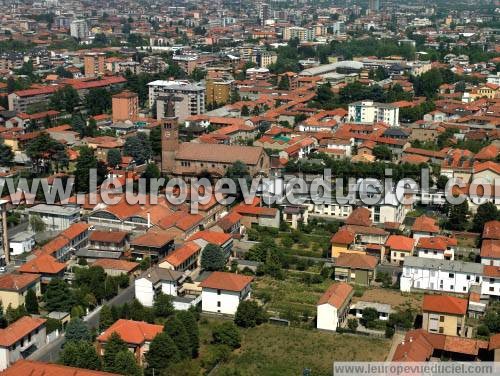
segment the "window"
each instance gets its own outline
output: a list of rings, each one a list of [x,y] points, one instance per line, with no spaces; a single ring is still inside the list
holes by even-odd
[[[439,328],[439,333],[442,333],[440,334],[444,333],[444,328],[442,327]]]
[[[426,250],[428,249],[424,250],[424,254],[428,254],[428,250]]]
[[[219,300],[217,303],[217,307],[221,307],[221,303]]]
[[[454,273],[449,273],[449,278],[454,278]]]
[[[217,291],[217,295],[221,295],[221,289],[218,289]]]
[[[494,287],[492,286],[490,286],[489,289],[490,292],[493,292],[494,291]]]
[[[470,274],[469,276],[468,274],[466,277],[467,280],[470,280],[471,278]]]
[[[454,285],[450,285],[450,289],[453,290],[454,290]]]
[[[444,322],[445,317],[441,315],[440,318],[440,322]]]
[[[463,288],[463,291],[466,291],[467,289],[465,285]]]

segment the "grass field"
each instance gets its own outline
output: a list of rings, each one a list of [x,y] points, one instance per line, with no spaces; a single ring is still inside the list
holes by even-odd
[[[313,376],[326,375],[332,375],[332,361],[384,361],[390,347],[390,340],[356,336],[343,335],[296,328],[265,324],[259,327],[243,330],[242,347],[234,352],[226,363],[221,364],[214,374],[218,376],[231,375],[233,371],[239,371],[238,375],[280,376],[285,375],[301,375],[304,368],[310,368]]]
[[[386,304],[390,304],[393,308],[410,303],[413,308],[419,311],[422,303],[423,295],[414,293],[410,294],[404,294],[397,290],[389,289],[385,289],[377,287],[373,288],[373,287],[365,290],[362,297],[353,297],[353,302],[360,301],[374,302]]]
[[[286,280],[279,280],[266,276],[255,278],[255,283],[253,288],[255,297],[263,293],[269,296],[270,300],[266,305],[266,309],[270,311],[283,313],[291,310],[298,315],[302,315],[306,310],[314,316],[316,309],[316,304],[320,297],[333,282],[332,280],[328,279],[318,284],[307,284],[301,281],[296,275],[300,275],[300,273],[293,273],[288,272]]]

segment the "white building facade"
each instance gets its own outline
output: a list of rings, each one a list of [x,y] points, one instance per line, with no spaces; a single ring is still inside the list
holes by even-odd
[[[349,121],[357,123],[364,123],[371,124],[381,122],[393,127],[399,126],[399,108],[389,104],[383,103],[379,103],[367,100],[367,101],[356,102],[348,105],[348,117]]]

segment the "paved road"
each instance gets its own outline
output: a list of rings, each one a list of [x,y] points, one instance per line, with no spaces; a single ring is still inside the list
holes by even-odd
[[[54,362],[58,360],[60,352],[65,340],[64,336],[59,337],[45,346],[39,349],[32,354],[29,359],[47,362]],[[130,302],[135,297],[133,283],[118,295],[106,303],[109,305],[120,305],[126,302]],[[99,316],[101,307],[99,307],[83,318],[89,328],[97,327],[99,322]]]

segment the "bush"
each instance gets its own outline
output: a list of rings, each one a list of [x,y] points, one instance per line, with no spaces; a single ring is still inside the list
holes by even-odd
[[[395,331],[394,327],[387,325],[385,331],[385,337],[388,338],[392,338],[395,332]]]
[[[348,321],[347,325],[348,327],[351,331],[356,332],[356,331],[358,327],[358,320],[355,318],[349,318]]]
[[[220,345],[225,345],[233,349],[239,348],[241,345],[241,337],[238,329],[234,323],[229,321],[221,324],[215,327],[212,332],[213,343]]]
[[[482,324],[478,326],[477,331],[477,336],[484,337],[489,337],[490,335],[490,331],[488,327],[486,325]]]
[[[254,327],[261,324],[267,320],[267,316],[265,312],[262,307],[258,305],[255,301],[246,300],[241,302],[240,303],[236,312],[235,318],[235,322],[238,326],[245,327]]]

